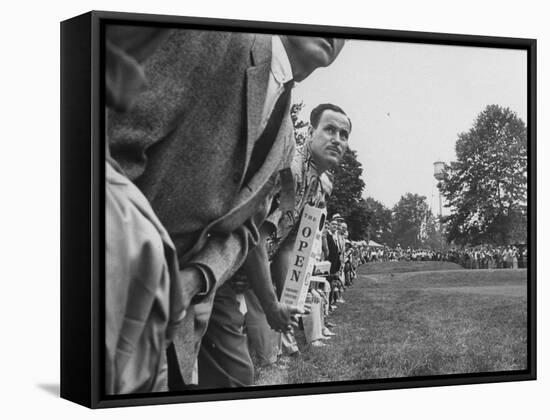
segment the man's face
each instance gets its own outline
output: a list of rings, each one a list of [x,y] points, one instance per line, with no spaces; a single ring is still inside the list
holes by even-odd
[[[345,40],[340,38],[320,37],[287,36],[289,46],[309,61],[316,64],[316,67],[325,67],[331,64],[339,54],[344,46]]]
[[[308,37],[281,35],[281,39],[284,45],[293,69],[294,77],[296,81],[301,81],[317,68],[322,67],[327,67],[334,61],[341,51],[345,43],[344,39],[325,37]]]
[[[310,148],[313,160],[321,172],[337,167],[341,162],[345,153],[348,148],[348,144],[350,129],[350,123],[348,117],[344,114],[327,109],[323,112],[319,121],[316,127],[310,126],[308,134],[310,138]]]
[[[347,224],[345,223],[341,223],[339,227],[340,232],[343,234],[346,232],[347,232]]]

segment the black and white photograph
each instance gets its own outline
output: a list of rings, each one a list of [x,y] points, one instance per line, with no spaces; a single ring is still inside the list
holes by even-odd
[[[275,1],[87,0],[76,2],[7,2],[2,30],[3,130],[2,205],[2,419],[107,419],[320,420],[331,419],[512,420],[544,417],[550,386],[550,327],[548,238],[549,120],[550,28],[544,2],[503,0],[338,2],[281,0]]]
[[[186,395],[211,390],[241,390],[314,384],[365,383],[375,380],[442,378],[531,373],[529,316],[530,248],[529,62],[527,45],[440,38],[393,41],[388,37],[303,36],[292,32],[219,30],[209,28],[106,22],[103,33],[105,129],[105,246],[103,376],[106,397],[165,393]]]

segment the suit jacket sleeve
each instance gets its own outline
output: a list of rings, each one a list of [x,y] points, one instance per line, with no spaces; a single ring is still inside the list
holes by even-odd
[[[199,266],[203,271],[208,273],[209,277],[206,282],[211,286],[206,294],[221,285],[231,277],[244,263],[250,250],[259,244],[261,237],[261,228],[267,217],[272,206],[274,197],[281,189],[281,176],[279,172],[270,183],[272,187],[253,215],[230,233],[225,235],[209,234],[205,244],[189,259],[180,259],[180,267],[191,265]],[[285,147],[282,161],[282,167],[287,169],[292,161],[295,149],[293,137],[291,141]]]
[[[227,235],[211,235],[203,247],[189,260],[179,265],[183,268],[194,265],[199,267],[203,272],[208,274],[206,295],[220,286],[235,273],[244,262],[250,249],[254,247],[259,243],[260,237],[259,227],[262,223],[265,216],[265,211],[261,211],[246,221],[246,223]]]

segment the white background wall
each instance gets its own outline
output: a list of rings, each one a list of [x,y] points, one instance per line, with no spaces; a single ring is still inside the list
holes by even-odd
[[[118,418],[219,418],[223,419],[262,418],[377,418],[470,419],[482,418],[515,419],[548,411],[549,380],[548,343],[549,296],[546,281],[549,266],[544,260],[547,248],[543,241],[548,232],[543,209],[549,206],[543,185],[548,173],[544,164],[548,159],[548,89],[550,28],[543,1],[479,1],[463,0],[455,2],[423,1],[382,1],[370,2],[339,0],[332,3],[317,1],[276,0],[268,7],[267,2],[207,0],[190,2],[155,0],[111,1],[98,0],[67,3],[10,1],[3,3],[1,30],[0,97],[3,105],[0,177],[2,181],[1,278],[0,310],[2,323],[0,411],[2,418]],[[535,382],[514,383],[300,397],[105,410],[93,412],[58,398],[54,394],[59,382],[59,77],[59,22],[91,9],[154,13],[408,30],[538,38],[538,185],[538,259],[539,380]]]

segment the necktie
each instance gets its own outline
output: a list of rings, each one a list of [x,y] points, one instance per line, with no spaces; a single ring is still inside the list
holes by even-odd
[[[283,91],[276,102],[266,125],[262,133],[256,142],[253,149],[249,165],[243,182],[248,183],[255,173],[260,169],[266,158],[276,138],[285,114],[290,98],[290,94],[293,84],[293,80],[290,80],[283,85]]]

